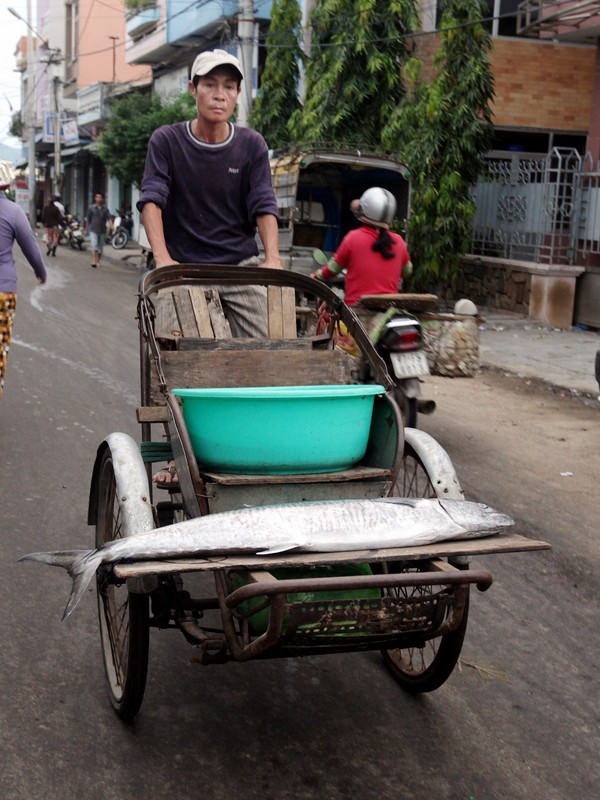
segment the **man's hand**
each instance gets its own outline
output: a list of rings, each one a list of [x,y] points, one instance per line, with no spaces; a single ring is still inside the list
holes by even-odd
[[[280,258],[271,256],[267,257],[265,256],[264,260],[258,265],[266,268],[277,268],[282,269],[282,263]]]
[[[176,265],[180,263],[174,260],[169,256],[159,260],[155,257],[156,268],[160,268],[165,267]]]

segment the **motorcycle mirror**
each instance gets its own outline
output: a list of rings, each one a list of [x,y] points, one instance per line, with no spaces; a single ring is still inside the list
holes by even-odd
[[[316,263],[320,266],[326,266],[328,259],[325,253],[320,249],[317,248],[312,251],[312,257]]]

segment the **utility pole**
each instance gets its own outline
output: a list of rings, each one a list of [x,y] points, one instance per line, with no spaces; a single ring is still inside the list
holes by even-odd
[[[109,35],[108,37],[112,42],[112,84],[114,85],[116,82],[116,41],[118,41],[119,37],[115,35]]]
[[[61,81],[59,76],[54,74],[54,65],[60,63],[60,50],[55,50],[48,47],[47,43],[44,42],[45,49],[47,49],[48,54],[47,58],[41,60],[48,64],[49,74],[49,80],[52,84],[53,98],[53,112],[52,135],[54,146],[54,166],[53,193],[61,195],[62,179],[61,151],[62,127],[60,95],[60,85]]]
[[[238,35],[240,42],[240,49],[241,61],[244,77],[239,102],[237,120],[237,124],[244,127],[248,126],[252,102],[253,56],[254,22],[254,9],[253,0],[240,0],[240,14],[238,20]]]
[[[27,111],[28,139],[28,179],[29,201],[29,218],[31,226],[35,230],[37,223],[36,194],[36,166],[35,143],[36,121],[36,86],[35,67],[33,45],[31,0],[27,0],[26,10],[27,16],[27,92],[28,96]]]
[[[61,116],[59,100],[59,88],[60,78],[57,76],[53,76],[54,104],[55,109],[54,114],[54,194],[61,194],[62,175],[61,156]]]

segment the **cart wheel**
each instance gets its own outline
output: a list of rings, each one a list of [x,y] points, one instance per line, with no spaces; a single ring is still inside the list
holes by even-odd
[[[462,647],[468,621],[469,591],[468,587],[462,618],[457,628],[449,633],[429,640],[416,647],[381,649],[384,663],[403,688],[410,693],[420,693],[434,691],[446,681],[456,666]],[[421,431],[406,432],[413,443],[405,442],[403,465],[394,494],[403,497],[434,498],[438,496],[461,496],[456,476],[451,467],[447,469],[443,458],[431,460],[439,467],[435,475],[433,466],[428,468],[419,451],[431,453],[432,444],[440,449],[436,442]],[[419,586],[387,590],[403,598],[417,598],[435,591],[437,587]],[[387,571],[392,572],[422,571],[418,561],[387,563]]]
[[[406,691],[416,694],[433,691],[440,687],[449,677],[455,668],[462,648],[468,620],[469,595],[467,587],[467,594],[461,620],[457,628],[452,632],[429,640],[418,646],[403,648],[394,648],[381,651],[384,662],[394,677]],[[392,590],[396,596],[409,599],[418,597],[436,588],[424,586]],[[394,569],[394,572],[420,571],[414,562],[406,562],[401,569]],[[401,566],[398,562],[395,567]]]
[[[140,708],[143,698],[147,674],[149,639],[149,610],[148,595],[129,593],[126,584],[115,584],[110,576],[99,572],[97,578],[97,594],[103,658],[110,699],[116,714],[123,719],[132,719]],[[122,537],[120,501],[117,495],[111,450],[107,449],[100,464],[98,484],[98,513],[96,527],[96,546]]]

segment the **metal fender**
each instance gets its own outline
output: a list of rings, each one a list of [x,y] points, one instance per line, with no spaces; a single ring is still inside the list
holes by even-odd
[[[151,531],[156,528],[150,497],[147,472],[137,443],[128,434],[117,432],[107,436],[98,449],[93,472],[88,515],[88,524],[94,525],[97,519],[98,501],[96,490],[100,464],[107,448],[111,451],[117,492],[120,508],[122,531],[126,537]],[[135,593],[148,593],[157,587],[157,576],[146,576],[139,578],[127,579],[128,591]]]
[[[464,499],[464,493],[461,487],[455,470],[448,454],[434,438],[422,430],[411,428],[404,428],[405,442],[410,445],[421,460],[435,488],[437,496],[441,498],[446,497],[450,499]]]

